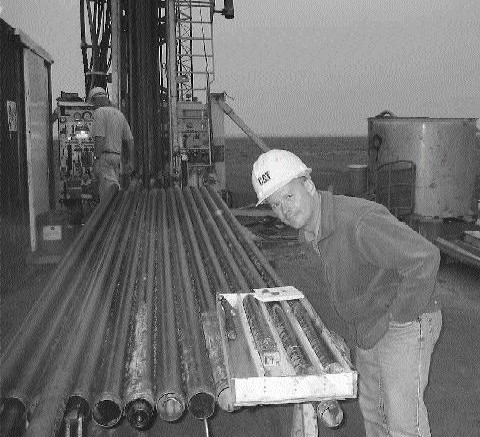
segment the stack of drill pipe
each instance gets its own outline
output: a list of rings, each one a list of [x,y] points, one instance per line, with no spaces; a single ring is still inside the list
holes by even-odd
[[[225,270],[216,254],[223,251],[216,251],[211,236],[215,242],[219,240],[218,228],[210,225],[211,235],[210,235],[204,222],[215,225],[213,219],[201,215],[200,208],[205,205],[199,194],[198,188],[184,188],[183,192],[186,206],[191,220],[195,227],[189,225],[190,233],[197,236],[200,242],[202,254],[199,258],[205,263],[205,269],[210,272],[209,276],[212,290],[207,293],[208,310],[202,314],[202,320],[215,386],[218,404],[223,411],[233,411],[233,395],[229,386],[222,345],[219,321],[217,317],[215,301],[213,297],[222,293],[233,292],[229,284]],[[196,203],[194,196],[195,195],[198,203]]]
[[[242,291],[249,291],[253,288],[257,288],[275,285],[275,279],[278,286],[283,285],[278,277],[264,256],[249,237],[218,194],[212,190],[202,189],[202,201],[205,201],[209,217],[210,227],[218,227],[216,234],[224,238],[230,250],[227,257],[230,261],[231,271],[237,279]],[[324,424],[331,427],[339,425],[344,416],[336,400],[316,403],[317,415]],[[279,306],[283,311],[283,301]],[[284,307],[287,312],[289,307]],[[239,266],[243,266],[241,272]]]
[[[2,396],[2,404],[0,426],[4,435],[9,435],[9,429],[21,428],[25,426],[26,414],[38,391],[40,383],[48,373],[54,363],[55,354],[61,352],[71,319],[76,312],[76,308],[81,302],[83,298],[85,275],[89,275],[92,267],[92,256],[102,244],[96,232],[103,219],[111,215],[117,191],[116,187],[112,187],[61,260],[41,293],[39,298],[28,314],[23,323],[4,351],[0,359],[0,384]]]
[[[249,292],[249,286],[231,251],[230,235],[226,235],[218,226],[215,217],[218,209],[210,210],[207,204],[208,199],[204,195],[200,189],[193,187],[185,191],[190,210],[195,218],[195,224],[199,227],[199,232],[203,237],[206,252],[203,257],[211,259],[218,282],[216,293],[233,293],[242,291]],[[217,403],[224,411],[232,411],[236,409],[233,405],[233,395],[229,386],[224,361],[223,352],[218,346],[210,349],[212,364],[217,392]],[[218,320],[209,323],[214,317],[205,317],[204,328],[209,332],[210,344],[214,342],[220,343]],[[229,332],[235,337],[235,323],[230,312],[228,319],[230,323]]]
[[[192,198],[190,196],[188,204],[186,198],[190,190],[184,187],[183,191],[177,188],[175,194],[182,229],[185,229],[186,254],[194,276],[198,280],[195,289],[201,313],[200,316],[214,384],[217,403],[225,410],[229,411],[233,410],[231,395],[229,391],[227,375],[223,354],[220,329],[216,311],[216,294],[220,292],[219,287],[221,282],[220,276],[220,268],[212,247],[208,243],[206,231],[196,209],[192,208]]]
[[[183,190],[185,199],[190,216],[195,227],[194,232],[196,232],[203,246],[203,256],[208,262],[213,273],[212,276],[213,287],[212,294],[224,293],[232,289],[227,280],[227,276],[221,263],[224,256],[218,257],[217,253],[222,253],[216,251],[214,244],[212,241],[212,236],[214,241],[218,241],[219,237],[218,229],[215,224],[212,218],[201,213],[201,209],[205,211],[203,199],[200,198],[198,188],[191,187]],[[209,305],[214,305],[213,301],[209,300]],[[210,229],[211,234],[208,233]]]
[[[200,315],[198,303],[194,293],[191,272],[188,263],[177,206],[173,189],[168,189],[167,193],[169,212],[169,223],[172,230],[170,243],[173,250],[172,264],[173,282],[175,293],[179,324],[178,328],[182,350],[182,361],[185,377],[185,386],[187,406],[194,417],[201,419],[209,418],[213,413],[215,408],[215,392],[213,380],[199,317]]]
[[[215,291],[213,281],[215,277],[212,273],[212,267],[206,258],[202,258],[199,244],[185,199],[184,194],[187,189],[182,192],[179,188],[174,189],[181,228],[184,230],[185,251],[189,261],[190,268],[193,274],[198,280],[198,285],[196,288],[196,293],[201,312],[210,311],[215,310],[215,300],[214,295]]]
[[[180,206],[185,227],[188,231],[189,239],[201,285],[202,323],[216,391],[217,403],[224,411],[233,411],[233,400],[229,385],[222,346],[220,328],[216,311],[216,295],[228,291],[228,284],[199,211],[195,204],[190,188],[184,188],[182,192],[176,191],[177,200]]]
[[[171,422],[178,420],[183,414],[185,409],[185,397],[182,385],[182,373],[180,367],[180,357],[175,315],[175,310],[173,282],[171,266],[171,252],[169,236],[169,228],[167,218],[167,202],[165,189],[160,191],[160,210],[159,214],[161,225],[161,233],[157,241],[157,251],[158,255],[156,271],[157,290],[156,303],[155,333],[156,339],[155,344],[156,382],[157,390],[156,401],[157,413],[163,420]]]
[[[112,326],[118,317],[118,303],[121,299],[120,292],[121,279],[126,261],[126,250],[129,240],[128,236],[132,233],[134,216],[133,212],[135,207],[133,200],[135,192],[131,189],[126,193],[125,200],[126,206],[125,211],[120,217],[120,229],[124,232],[119,244],[116,258],[112,265],[111,274],[105,288],[105,293],[114,297],[109,311],[103,311],[91,332],[93,337],[87,346],[77,375],[74,388],[68,400],[64,415],[66,427],[70,426],[70,421],[78,422],[77,428],[90,416],[92,401],[92,390],[104,343],[107,343],[112,334]]]
[[[127,348],[128,335],[131,315],[136,295],[137,270],[139,264],[142,218],[145,212],[147,200],[143,192],[135,201],[133,219],[135,224],[128,247],[126,267],[120,286],[120,299],[117,319],[114,322],[112,338],[104,350],[103,365],[98,369],[102,380],[97,386],[96,394],[93,403],[93,418],[98,425],[109,428],[118,424],[122,418],[124,409],[123,394],[123,372]]]
[[[226,280],[230,289],[226,292],[249,291],[249,286],[246,279],[237,263],[231,250],[231,245],[229,241],[228,234],[225,239],[225,234],[217,223],[218,208],[209,209],[212,203],[208,196],[208,192],[197,189],[191,189],[193,194],[198,208],[207,227],[211,236],[213,237],[212,242],[215,248],[216,252],[220,254],[218,258],[222,266],[223,271],[227,278]],[[208,206],[207,201],[210,201]]]
[[[228,233],[235,231],[240,241],[234,245],[239,257],[245,262],[245,266],[252,275],[247,276],[255,281],[251,288],[257,288],[277,286],[283,286],[284,284],[280,277],[271,266],[264,255],[251,239],[247,236],[245,231],[217,192],[210,188],[203,188],[204,192],[208,192],[212,197],[211,208],[217,207],[221,212],[214,215]],[[336,427],[343,421],[343,411],[336,400],[327,400],[316,405],[317,415],[324,424],[330,427]],[[285,317],[284,325],[289,324],[298,326],[298,322],[292,312],[290,305],[285,301],[280,301],[278,305],[279,311],[274,312],[274,318],[280,314]],[[320,358],[315,355],[308,358],[315,360],[319,367],[325,369],[322,365],[321,361],[327,359],[325,355]],[[304,372],[306,362],[298,365],[296,371]],[[321,339],[317,337],[319,344],[321,344]],[[338,367],[334,367],[336,372]],[[328,349],[326,345],[323,346]]]
[[[285,284],[273,268],[260,250],[248,236],[240,224],[218,194],[212,190],[208,190],[212,197],[223,212],[222,217],[225,216],[225,220],[236,232],[236,234],[242,243],[242,247],[249,253],[248,259],[251,260],[255,267],[259,272],[257,287],[261,287],[284,286]],[[335,357],[331,353],[327,345],[322,341],[321,337],[317,331],[319,327],[314,325],[306,312],[297,306],[297,311],[303,324],[302,318],[304,319],[308,334],[311,338],[319,355],[318,359],[321,361],[320,366],[322,370],[327,371],[338,372],[342,370],[341,365],[335,361]],[[296,325],[298,321],[293,312],[291,305],[295,308],[295,301],[290,305],[285,302],[280,302],[280,304],[291,323]],[[300,328],[305,331],[304,327]]]
[[[136,284],[138,288],[137,297],[132,315],[130,348],[128,352],[124,394],[125,414],[131,426],[137,429],[142,430],[149,428],[153,424],[155,404],[153,389],[152,335],[154,280],[154,270],[156,246],[158,202],[158,190],[154,189],[149,192],[146,212],[141,218],[142,234],[140,251],[141,259],[138,280]]]
[[[108,293],[103,292],[110,277],[110,271],[117,255],[117,246],[122,237],[128,203],[127,196],[119,195],[117,205],[114,212],[121,220],[115,220],[104,235],[105,243],[100,250],[98,263],[95,265],[91,280],[88,284],[84,300],[77,309],[77,314],[71,322],[71,328],[63,348],[58,355],[54,366],[47,379],[44,387],[39,397],[39,402],[32,414],[31,422],[26,432],[27,437],[53,435],[60,425],[69,394],[73,388],[73,377],[78,371],[84,352],[88,347],[91,334],[102,320],[107,317],[113,298],[113,287],[110,288]]]
[[[281,281],[218,195],[204,188],[164,189],[142,190],[134,184],[128,191],[117,193],[114,188],[95,211],[66,258],[59,265],[21,332],[2,357],[2,393],[17,393],[2,414],[18,427],[28,407],[33,404],[28,435],[35,436],[51,435],[64,417],[65,426],[86,419],[90,410],[96,423],[104,427],[114,427],[125,416],[134,428],[144,429],[152,423],[156,413],[162,420],[173,421],[180,419],[186,406],[195,417],[205,419],[214,414],[215,402],[226,411],[234,410],[223,358],[216,309],[216,296],[222,293],[248,292],[253,288],[282,285]],[[292,312],[282,302],[280,306],[288,319],[293,317]]]
[[[241,274],[248,283],[249,288],[256,286],[260,287],[265,286],[265,281],[261,276],[256,266],[259,264],[259,260],[251,259],[232,228],[231,224],[227,221],[225,217],[229,211],[228,208],[219,195],[214,190],[201,187],[201,191],[206,204],[218,227],[222,236],[228,244],[236,265],[240,268]]]

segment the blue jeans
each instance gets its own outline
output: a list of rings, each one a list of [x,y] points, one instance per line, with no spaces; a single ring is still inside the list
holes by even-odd
[[[431,356],[442,326],[441,310],[436,312],[423,314],[415,321],[404,323],[390,322],[389,328],[385,335],[372,349],[367,350],[356,348],[355,363],[359,378],[359,404],[364,420],[367,437],[431,437],[427,411],[423,397],[428,380]]]

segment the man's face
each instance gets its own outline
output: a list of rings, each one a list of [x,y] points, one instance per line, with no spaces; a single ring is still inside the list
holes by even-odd
[[[282,222],[296,229],[300,229],[305,227],[314,220],[314,196],[307,190],[305,178],[298,178],[291,181],[287,184],[268,197],[267,201],[274,212]]]

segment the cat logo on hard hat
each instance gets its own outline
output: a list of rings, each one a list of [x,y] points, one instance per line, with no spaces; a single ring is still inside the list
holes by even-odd
[[[264,173],[259,177],[258,176],[258,181],[260,185],[263,185],[271,179],[269,172],[270,171],[267,171]]]

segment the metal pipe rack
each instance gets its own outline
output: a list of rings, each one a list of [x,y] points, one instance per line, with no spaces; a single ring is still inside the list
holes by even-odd
[[[137,430],[149,429],[156,419],[172,422],[180,419],[187,409],[196,418],[205,420],[213,414],[217,406],[226,411],[234,411],[225,367],[216,310],[217,296],[222,293],[250,292],[254,288],[284,285],[279,277],[215,190],[203,187],[145,189],[139,184],[132,184],[127,191],[111,190],[95,211],[68,252],[57,266],[38,300],[33,306],[24,324],[0,357],[2,406],[0,418],[3,435],[22,435],[39,437],[55,435],[73,435],[70,430],[83,430],[91,420],[104,429],[114,427],[124,418]],[[292,313],[288,303],[282,302],[274,311],[284,317]]]

